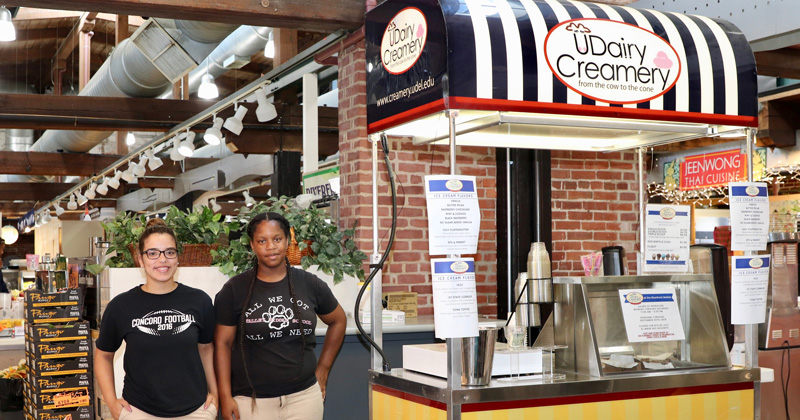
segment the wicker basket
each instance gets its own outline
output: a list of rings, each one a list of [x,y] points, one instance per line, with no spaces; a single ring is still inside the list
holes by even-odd
[[[216,250],[219,246],[219,244],[206,245],[207,244],[184,244],[182,247],[182,252],[178,257],[178,262],[180,266],[187,267],[197,267],[210,266],[213,260],[210,250]],[[128,249],[134,257],[134,263],[136,267],[140,266],[137,258],[135,257],[136,253],[136,245],[132,244],[128,244]]]
[[[290,242],[287,248],[287,257],[291,265],[300,265],[303,256],[309,255],[311,252],[310,244],[311,246],[311,241],[304,241],[308,246],[304,249],[300,251],[298,243],[296,239],[293,226],[290,229]]]

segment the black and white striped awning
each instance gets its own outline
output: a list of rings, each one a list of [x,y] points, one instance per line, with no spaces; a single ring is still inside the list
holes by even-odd
[[[490,110],[708,124],[745,127],[757,127],[757,93],[755,61],[747,41],[737,28],[722,19],[563,0],[388,0],[367,13],[366,34],[368,132],[380,131],[445,109]]]

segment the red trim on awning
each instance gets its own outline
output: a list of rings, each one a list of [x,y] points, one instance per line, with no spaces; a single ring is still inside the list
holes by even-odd
[[[435,101],[380,120],[368,125],[368,134],[382,131],[402,124],[428,115],[445,109],[445,99],[443,98]]]

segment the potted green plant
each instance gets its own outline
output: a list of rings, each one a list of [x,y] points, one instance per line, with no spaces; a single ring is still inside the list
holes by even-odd
[[[116,255],[106,260],[106,264],[110,267],[117,268],[136,267],[134,258],[128,245],[137,243],[144,229],[145,219],[144,215],[131,215],[125,212],[119,212],[111,222],[102,222],[103,227],[109,240],[109,247],[107,253]]]
[[[307,208],[298,207],[290,197],[273,198],[250,207],[242,207],[236,219],[226,224],[224,228],[226,235],[236,238],[230,241],[229,246],[211,252],[215,257],[215,265],[219,265],[222,272],[230,276],[241,273],[253,266],[253,254],[250,248],[250,239],[247,235],[246,227],[253,216],[265,212],[276,212],[284,215],[293,227],[300,250],[311,249],[309,253],[302,257],[301,266],[305,269],[317,264],[322,272],[333,276],[334,284],[341,282],[346,274],[364,280],[364,274],[362,267],[366,255],[358,249],[353,239],[355,226],[342,232],[334,225],[327,222],[325,212],[312,205]]]

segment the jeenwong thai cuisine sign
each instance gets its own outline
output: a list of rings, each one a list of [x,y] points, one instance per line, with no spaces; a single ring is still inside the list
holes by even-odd
[[[680,190],[691,190],[726,185],[730,182],[746,180],[746,156],[738,149],[730,150],[706,154],[700,154],[686,157],[680,166]]]

